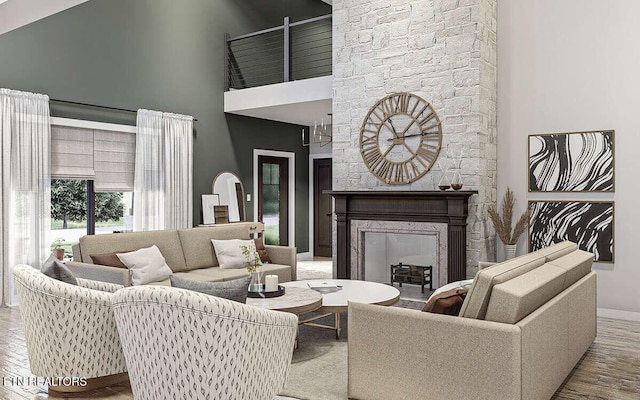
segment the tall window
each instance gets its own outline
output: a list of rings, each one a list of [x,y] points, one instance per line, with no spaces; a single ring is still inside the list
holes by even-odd
[[[51,133],[51,170],[52,180],[51,184],[52,198],[51,205],[52,227],[52,239],[61,244],[65,251],[65,257],[71,257],[71,248],[82,235],[108,233],[131,230],[133,222],[133,179],[135,152],[135,127],[53,118]]]

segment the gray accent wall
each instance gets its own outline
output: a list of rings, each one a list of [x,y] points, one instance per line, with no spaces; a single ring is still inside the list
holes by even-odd
[[[331,13],[331,7],[318,0],[190,0],[177,2],[168,0],[92,0],[0,36],[0,87],[47,94],[52,98],[132,109],[144,108],[192,115],[198,119],[194,126],[194,225],[200,221],[200,194],[211,193],[211,183],[216,174],[224,170],[239,173],[248,194],[253,190],[252,148],[259,148],[296,152],[296,242],[299,252],[308,251],[308,150],[300,145],[300,126],[237,116],[226,116],[223,111],[223,39],[225,31],[234,36],[282,24],[282,18],[287,15],[294,21]],[[52,102],[52,115],[56,116],[135,125],[135,114],[56,104]],[[248,218],[253,219],[252,203],[247,203]]]

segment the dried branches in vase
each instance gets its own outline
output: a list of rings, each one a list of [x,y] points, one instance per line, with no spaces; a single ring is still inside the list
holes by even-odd
[[[529,219],[532,211],[527,207],[516,223],[516,224],[512,232],[512,227],[513,211],[515,203],[514,193],[508,187],[504,196],[502,208],[502,218],[498,213],[494,206],[489,207],[488,212],[497,233],[501,241],[506,245],[515,245],[521,235],[527,228],[529,224]]]

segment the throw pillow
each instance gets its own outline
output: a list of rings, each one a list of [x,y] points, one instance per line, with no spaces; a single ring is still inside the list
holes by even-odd
[[[111,253],[97,254],[91,254],[90,257],[94,264],[100,265],[109,266],[126,269],[127,267],[117,256],[116,251]],[[121,254],[131,252],[131,250],[119,252]]]
[[[258,237],[260,238],[255,238],[254,241],[256,247],[256,251],[257,251],[260,257],[261,262],[264,263],[270,263],[272,262],[269,256],[265,247],[264,242],[262,237]]]
[[[171,286],[194,291],[231,300],[242,303],[246,303],[248,285],[251,279],[250,276],[234,280],[219,282],[206,282],[194,281],[178,277],[174,275],[170,276]]]
[[[141,285],[153,282],[161,281],[171,276],[173,272],[167,264],[164,257],[156,245],[126,253],[116,253],[117,256],[126,266],[130,270],[132,285]]]
[[[467,293],[469,289],[452,289],[438,294],[430,298],[422,309],[423,312],[429,312],[457,316],[459,313]]]
[[[247,259],[242,252],[241,246],[247,246],[250,252],[255,253],[256,251],[254,242],[252,239],[244,240],[239,239],[221,240],[211,239],[219,265],[220,269],[235,269],[246,268]]]
[[[77,286],[77,282],[76,278],[68,267],[58,260],[56,256],[53,253],[43,264],[41,267],[41,272],[46,275],[54,279],[70,284]]]

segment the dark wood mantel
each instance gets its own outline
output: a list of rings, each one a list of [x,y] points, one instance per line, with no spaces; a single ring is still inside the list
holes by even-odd
[[[466,230],[469,198],[478,191],[330,191],[325,193],[331,194],[335,200],[335,212],[337,219],[337,278],[344,279],[349,279],[351,275],[350,239],[350,220],[379,220],[448,223],[448,282],[466,279]]]

